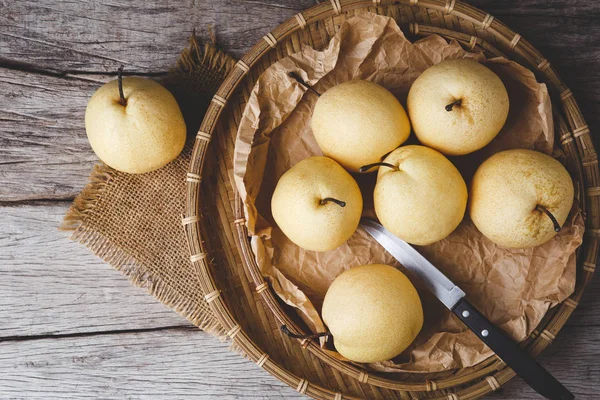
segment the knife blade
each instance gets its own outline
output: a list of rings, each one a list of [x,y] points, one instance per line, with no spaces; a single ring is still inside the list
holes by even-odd
[[[377,222],[367,219],[361,219],[361,226],[368,233],[408,270],[411,275],[417,278],[449,309],[516,373],[537,392],[549,400],[571,400],[576,397],[529,355],[529,353],[493,324],[465,299],[465,293],[438,269],[409,244],[394,235]]]
[[[408,270],[415,276],[419,278],[422,282],[447,308],[452,309],[465,295],[465,293],[410,245],[396,237],[375,221],[364,219],[360,222],[365,230]]]

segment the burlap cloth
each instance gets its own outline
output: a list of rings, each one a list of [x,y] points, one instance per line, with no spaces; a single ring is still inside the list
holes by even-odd
[[[181,221],[185,205],[185,175],[190,162],[192,141],[213,95],[235,61],[208,43],[202,49],[193,35],[189,47],[182,52],[175,68],[165,77],[160,80],[175,96],[182,111],[187,125],[188,143],[178,158],[166,166],[154,172],[138,175],[122,173],[100,163],[94,167],[87,185],[75,200],[64,219],[62,229],[73,230],[72,239],[85,245],[94,253],[126,276],[134,285],[146,288],[156,298],[182,315],[202,330],[222,337],[224,333],[211,312],[198,282],[197,276],[189,260],[189,252]]]

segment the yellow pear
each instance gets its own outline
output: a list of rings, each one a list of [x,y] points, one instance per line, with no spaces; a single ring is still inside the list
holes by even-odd
[[[363,202],[360,190],[356,182],[349,173],[342,168],[338,163],[327,157],[317,156],[302,160],[282,175],[277,184],[271,200],[272,215],[275,221],[284,234],[297,245],[307,250],[324,251],[335,249],[342,244],[354,233],[358,226],[363,206]]]
[[[334,86],[320,96],[314,108],[311,124],[314,135],[324,155],[334,159],[351,172],[357,172],[361,166],[381,161],[382,157],[396,148],[406,140],[410,133],[410,123],[404,109],[394,95],[381,86],[372,82],[361,80],[353,80]]]
[[[408,278],[400,271],[390,266],[381,264],[372,264],[355,267],[339,275],[331,285],[327,292],[323,303],[322,318],[332,334],[336,350],[345,357],[356,362],[376,362],[388,360],[398,355],[412,343],[423,326],[423,309],[418,293]]]
[[[91,98],[86,108],[85,119],[86,132],[92,148],[98,157],[110,167],[126,173],[145,173],[162,167],[177,157],[184,147],[186,136],[186,125],[176,100],[170,92],[158,83],[148,79],[133,77],[125,77],[122,81],[123,100],[120,96],[118,80],[107,83],[98,89]]]
[[[512,248],[526,248],[540,245],[551,239],[565,222],[572,207],[574,192],[573,184],[570,175],[560,162],[545,154],[531,150],[515,149],[497,153],[480,165],[473,178],[471,186],[470,209],[470,216],[476,226],[486,237],[500,246]]]
[[[471,59],[445,60],[425,70],[411,86],[407,100],[408,111],[415,134],[422,144],[448,155],[464,155],[484,147],[498,134],[504,125],[509,111],[509,99],[505,86],[497,75],[485,66]]]
[[[422,146],[412,145],[398,148],[387,156],[379,169],[374,195],[375,212],[382,225],[391,232],[408,243],[419,245],[427,245],[445,238],[459,225],[463,218],[466,209],[468,193],[466,185],[461,175],[454,165],[438,151]]]

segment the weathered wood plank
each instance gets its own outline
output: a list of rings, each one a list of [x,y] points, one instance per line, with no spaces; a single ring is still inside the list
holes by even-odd
[[[84,134],[83,115],[88,97],[108,77],[94,75],[114,70],[123,62],[129,71],[146,74],[168,70],[194,27],[206,39],[211,24],[221,46],[238,57],[265,33],[295,13],[315,3],[311,0],[273,0],[249,1],[188,0],[184,2],[76,2],[71,0],[14,2],[0,2],[0,65],[11,65],[0,72],[0,200],[71,198],[83,186],[94,158]],[[296,394],[253,365],[226,351],[226,346],[195,331],[175,329],[165,331],[86,337],[0,342],[0,398],[76,398],[93,396],[107,398],[171,397],[232,398],[291,398]],[[187,322],[140,290],[130,286],[120,275],[55,230],[67,205],[63,204],[0,208],[0,339],[13,336],[71,334],[183,325]],[[600,129],[600,23],[600,3],[584,0],[562,0],[549,3],[542,0],[495,2],[491,0],[471,0],[473,4],[492,13],[535,44],[548,57],[575,94],[593,131]],[[542,362],[581,398],[595,398],[600,391],[599,349],[597,327],[600,323],[600,283],[597,279],[551,350],[542,357]],[[533,400],[539,398],[519,380],[515,380],[489,398]],[[36,68],[67,72],[81,79],[53,77],[19,71],[12,61],[21,61]],[[151,358],[146,356],[150,349],[158,349]]]
[[[222,343],[202,332],[180,328],[161,331],[65,338],[53,338],[37,340],[0,342],[0,397],[16,399],[58,398],[65,399],[88,397],[92,394],[97,398],[200,398],[204,399],[223,398],[275,399],[286,398],[303,398],[292,389],[279,382],[249,361],[229,351],[227,343]],[[593,399],[600,391],[600,366],[597,362],[600,352],[594,327],[585,328],[566,328],[552,348],[540,361],[580,399]],[[518,377],[499,391],[490,395],[489,399],[520,400],[539,400],[539,396],[523,383]]]
[[[85,108],[90,97],[99,86],[114,77],[104,75],[80,78],[63,78],[0,68],[0,121],[2,125],[0,142],[0,201],[47,199],[69,199],[74,197],[86,183],[91,167],[97,159],[88,143],[84,125]],[[600,130],[600,76],[586,83],[586,79],[570,75],[566,78],[580,86],[579,103],[593,132],[596,127]],[[596,136],[596,146],[600,145],[600,136]]]
[[[163,72],[171,66],[194,26],[212,26],[219,42],[227,51],[239,56],[266,32],[299,10],[311,5],[313,1],[240,1],[223,3],[215,0],[173,5],[149,4],[138,0],[126,3],[80,3],[64,0],[39,2],[29,1],[0,3],[0,52],[3,58],[25,62],[39,67],[79,73],[87,71],[114,71],[122,60],[132,72]],[[95,158],[87,142],[83,122],[87,101],[96,88],[111,77],[90,75],[66,78],[0,68],[0,120],[4,126],[0,140],[0,201],[71,198],[82,188]],[[600,29],[597,6],[582,0],[565,0],[549,8],[543,1],[513,2],[499,8],[491,0],[477,0],[474,4],[495,13],[538,46],[559,70],[575,94],[593,132],[600,128]]]
[[[229,343],[224,343],[198,330],[171,329],[155,332],[133,333],[113,335],[101,335],[73,338],[58,338],[24,341],[0,342],[0,397],[14,399],[76,399],[87,398],[118,399],[236,399],[241,397],[259,399],[285,399],[303,398],[298,393],[269,375],[255,364],[228,350]]]
[[[233,55],[239,57],[264,34],[295,13],[316,3],[312,0],[296,0],[228,1],[210,0],[178,2],[143,2],[143,0],[84,3],[67,0],[27,1],[0,3],[0,20],[4,29],[0,32],[0,54],[7,59],[25,61],[37,66],[65,71],[113,71],[122,63],[129,69],[138,72],[167,71],[194,28],[204,37],[208,39],[208,25],[212,27],[220,44]],[[594,34],[598,29],[597,17],[600,13],[598,3],[584,0],[566,0],[549,3],[541,0],[523,2],[518,0],[502,2],[501,6],[493,0],[472,0],[472,4],[495,15],[542,47],[550,40],[554,51],[558,49],[571,57],[558,60],[576,65],[582,57],[599,57],[597,52],[590,52],[590,47],[598,51],[598,45],[594,43]]]
[[[113,330],[142,329],[178,325],[188,325],[187,321],[147,294],[145,290],[133,287],[124,277],[87,251],[84,247],[68,240],[68,233],[59,231],[57,228],[67,208],[67,202],[46,205],[0,207],[0,322],[0,337],[78,333]],[[583,328],[600,326],[600,279],[592,281],[580,305],[569,321],[569,326]]]
[[[66,79],[57,77],[0,68],[0,124],[2,125],[0,139],[0,200],[11,200],[73,198],[85,184],[92,166],[97,159],[90,147],[85,131],[84,124],[85,107],[89,98],[101,83],[111,79],[105,76],[94,77],[97,82],[79,79]]]
[[[82,247],[66,240],[66,233],[56,230],[67,204],[49,205],[0,207],[0,271],[2,278],[0,282],[0,322],[0,343],[5,337],[40,335],[59,335],[131,329],[144,329],[188,323],[139,289],[133,287],[121,276],[90,254]],[[110,376],[93,361],[92,366],[47,364],[32,356],[40,353],[51,359],[102,360],[105,345],[97,344],[83,345],[79,343],[91,338],[59,338],[52,340],[36,340],[24,342],[15,350],[6,350],[9,355],[13,351],[21,353],[23,347],[37,349],[26,357],[17,371],[24,376],[48,380],[53,386],[52,390],[71,392],[70,384],[92,380],[81,390],[97,390],[100,397],[130,395],[118,384],[112,387],[113,392],[102,392]],[[588,357],[598,357],[600,348],[597,344],[597,327],[600,323],[600,280],[595,280],[567,326],[559,336],[556,343],[542,358],[544,364],[580,394],[591,393],[587,383],[599,374]],[[195,347],[184,340],[185,344],[175,343],[175,349],[164,349],[165,354],[176,354],[174,361],[145,360],[135,346],[127,345],[131,353],[120,355],[115,364],[129,366],[122,358],[153,364],[168,362],[200,365],[199,359],[205,362],[223,363],[221,368],[211,365],[215,376],[226,379],[232,360],[224,347],[195,356]],[[534,392],[523,389],[523,384],[517,380],[491,398],[506,399],[536,399]],[[199,394],[200,388],[178,387],[179,375],[171,375],[161,380],[163,387],[156,383],[155,389],[165,391],[176,390],[183,396],[187,393]],[[173,337],[172,330],[132,335],[143,338],[149,335],[163,347]],[[117,369],[114,375],[123,375],[141,385],[149,371],[135,369],[124,372]],[[250,384],[248,397],[259,396],[260,391],[269,391],[269,387],[244,382],[231,391]],[[45,342],[51,347],[60,342],[65,344],[47,353],[39,348],[37,342]],[[62,347],[77,349],[83,346],[85,355],[71,354]],[[35,381],[22,378],[19,384],[35,387]],[[13,390],[0,384],[0,394],[13,394]],[[219,396],[220,385],[215,386],[206,395]],[[121,345],[120,339],[111,339],[110,346]],[[260,371],[258,381],[271,379]],[[0,356],[0,376],[6,365]],[[185,346],[189,346],[189,359],[184,359]],[[25,398],[37,397],[28,388]],[[5,385],[17,385],[11,379],[5,379]],[[62,372],[62,378],[53,375],[57,370]],[[4,344],[0,344],[0,355],[4,354]],[[150,372],[151,376],[163,374],[159,371]],[[74,373],[79,378],[69,380]],[[75,397],[85,392],[73,392]],[[115,336],[130,337],[129,333]],[[201,379],[192,385],[201,385]],[[256,369],[251,363],[249,369]]]
[[[597,361],[600,356],[600,349],[597,331],[592,327],[586,328],[566,326],[556,341],[540,358],[540,362],[579,399],[596,399],[600,391],[600,365]],[[486,399],[521,400],[538,400],[542,398],[520,379],[518,376],[497,392],[489,395]]]
[[[40,67],[53,68],[65,71],[112,71],[123,63],[128,70],[147,72],[167,71],[194,29],[205,38],[209,36],[208,29],[211,25],[219,41],[233,54],[239,56],[267,32],[297,12],[314,4],[314,0],[254,1],[238,1],[200,0],[147,2],[142,0],[101,2],[80,2],[69,0],[24,1],[0,3],[0,53],[5,58],[26,61]]]
[[[68,233],[58,231],[58,226],[67,208],[67,202],[49,205],[0,207],[0,341],[4,337],[58,334],[68,334],[88,332],[153,328],[164,326],[190,326],[189,322],[157,301],[144,290],[133,286],[120,274],[95,257],[82,246],[68,240]]]
[[[590,0],[562,0],[550,2],[546,0],[509,0],[500,2],[492,0],[468,0],[468,3],[487,11],[497,16],[515,16],[522,15],[552,17],[578,17],[587,16],[591,17],[600,15],[600,8],[598,3]]]

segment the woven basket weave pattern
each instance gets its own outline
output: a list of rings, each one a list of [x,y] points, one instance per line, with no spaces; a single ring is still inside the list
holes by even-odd
[[[318,48],[324,47],[346,19],[366,10],[394,18],[404,30],[418,37],[434,34],[458,41],[467,49],[482,50],[489,56],[502,56],[517,61],[534,71],[540,80],[547,83],[553,97],[556,138],[567,156],[567,164],[576,184],[576,196],[586,217],[586,237],[578,255],[577,283],[574,294],[560,305],[551,310],[525,343],[530,353],[537,355],[550,344],[575,309],[583,291],[594,271],[598,255],[598,240],[600,236],[600,195],[598,162],[589,131],[571,91],[564,85],[551,65],[530,43],[489,14],[456,0],[407,0],[399,2],[380,1],[333,0],[320,4],[294,16],[266,35],[237,63],[212,100],[198,133],[187,181],[186,232],[190,246],[191,261],[196,267],[201,285],[212,310],[230,338],[254,362],[298,391],[316,398],[339,399],[341,394],[325,388],[332,379],[342,388],[351,377],[349,392],[371,397],[363,388],[371,386],[374,397],[397,398],[475,399],[497,389],[514,376],[514,372],[495,356],[473,367],[445,373],[412,375],[400,373],[395,379],[369,373],[351,364],[339,361],[324,351],[314,342],[283,339],[284,349],[267,354],[261,349],[272,348],[268,336],[281,337],[273,327],[285,323],[294,333],[303,333],[293,317],[288,315],[261,275],[248,242],[242,205],[233,188],[232,167],[233,143],[243,108],[255,82],[263,71],[279,59],[296,52],[305,44]],[[309,381],[300,376],[305,369],[300,364],[312,362],[321,382]],[[263,327],[246,324],[244,314],[253,312],[261,316]],[[228,288],[241,286],[247,299],[227,298]],[[199,177],[218,176],[217,182],[204,185]],[[242,264],[245,269],[240,271],[233,266]],[[213,259],[221,261],[211,265]]]

